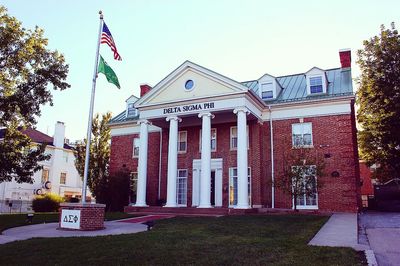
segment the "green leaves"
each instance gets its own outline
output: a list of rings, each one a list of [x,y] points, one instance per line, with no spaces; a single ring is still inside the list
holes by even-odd
[[[20,22],[14,17],[9,16],[4,7],[0,5],[0,128],[6,128],[6,136],[0,143],[0,182],[11,181],[13,177],[18,182],[33,183],[32,174],[42,168],[37,163],[47,158],[44,154],[45,146],[34,146],[28,137],[20,132],[20,128],[32,127],[36,122],[36,117],[40,117],[40,107],[44,104],[48,103],[52,104],[52,95],[48,88],[50,84],[55,89],[63,90],[71,86],[66,81],[69,66],[65,62],[64,57],[57,52],[47,49],[48,40],[44,36],[44,31],[36,26],[34,30],[28,30],[22,27]]]
[[[104,187],[108,184],[109,178],[109,173],[108,171],[110,155],[110,147],[111,133],[108,124],[112,117],[110,112],[102,115],[101,120],[99,114],[96,114],[92,123],[92,138],[90,148],[90,155],[88,179],[88,185],[91,191],[95,196],[98,201],[102,199],[102,195],[104,192]],[[80,175],[83,176],[84,172],[86,145],[87,142],[85,138],[84,143],[77,145],[75,152],[75,165]]]
[[[370,165],[376,163],[380,165],[382,174],[379,178],[383,181],[400,176],[400,68],[400,37],[393,22],[390,29],[386,29],[384,25],[381,26],[379,35],[373,37],[363,42],[364,49],[357,51],[358,57],[357,62],[361,70],[361,74],[357,81],[359,85],[359,89],[357,93],[357,103],[359,107],[357,115],[358,121],[362,128],[362,130],[359,135],[359,141],[361,156]]]

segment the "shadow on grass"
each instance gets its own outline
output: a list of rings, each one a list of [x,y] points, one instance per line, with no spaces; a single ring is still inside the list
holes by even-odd
[[[275,216],[244,216],[176,218],[156,221],[156,225],[152,231],[126,235],[77,238],[69,238],[35,239],[10,243],[1,247],[1,260],[11,264],[31,265],[40,263],[42,265],[133,265],[175,265],[179,264],[216,265],[264,265],[268,264],[279,265],[361,265],[360,254],[349,248],[335,248],[307,246],[309,241],[329,217],[313,216],[285,215]]]

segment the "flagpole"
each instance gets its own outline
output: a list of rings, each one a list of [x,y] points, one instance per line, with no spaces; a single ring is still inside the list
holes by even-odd
[[[86,196],[87,180],[89,168],[90,152],[91,137],[92,125],[93,113],[95,94],[96,82],[98,67],[99,52],[101,35],[102,31],[103,21],[103,16],[102,11],[99,11],[100,18],[98,38],[96,53],[94,70],[92,84],[91,100],[90,103],[88,123],[87,134],[87,141],[86,148],[85,163],[83,183],[82,192],[82,203],[86,203]]]

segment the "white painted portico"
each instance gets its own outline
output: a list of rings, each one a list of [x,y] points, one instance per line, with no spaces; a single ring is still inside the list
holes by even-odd
[[[248,190],[248,177],[247,120],[261,120],[265,104],[255,93],[243,85],[226,77],[190,62],[186,61],[159,83],[154,88],[135,103],[135,108],[139,109],[140,139],[137,197],[136,206],[146,206],[146,194],[148,131],[149,124],[168,129],[169,134],[168,145],[167,190],[166,207],[177,207],[177,174],[178,152],[177,146],[179,126],[183,124],[187,126],[192,125],[201,125],[201,160],[193,160],[193,182],[192,205],[201,208],[209,208],[213,207],[210,200],[211,182],[211,171],[215,172],[215,206],[222,206],[222,159],[211,159],[211,128],[213,123],[224,123],[227,116],[236,116],[237,130],[237,159],[238,201],[235,208],[245,209],[250,208]],[[185,89],[185,82],[189,80],[193,81],[194,85],[192,89]]]

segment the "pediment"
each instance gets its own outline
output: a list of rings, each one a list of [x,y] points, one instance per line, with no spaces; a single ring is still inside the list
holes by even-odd
[[[186,61],[154,87],[150,92],[140,99],[138,101],[135,106],[140,107],[140,106],[170,103],[187,100],[189,100],[226,95],[243,92],[249,89],[240,83],[193,63]],[[190,88],[185,87],[186,82],[190,80],[193,82],[193,86]]]

